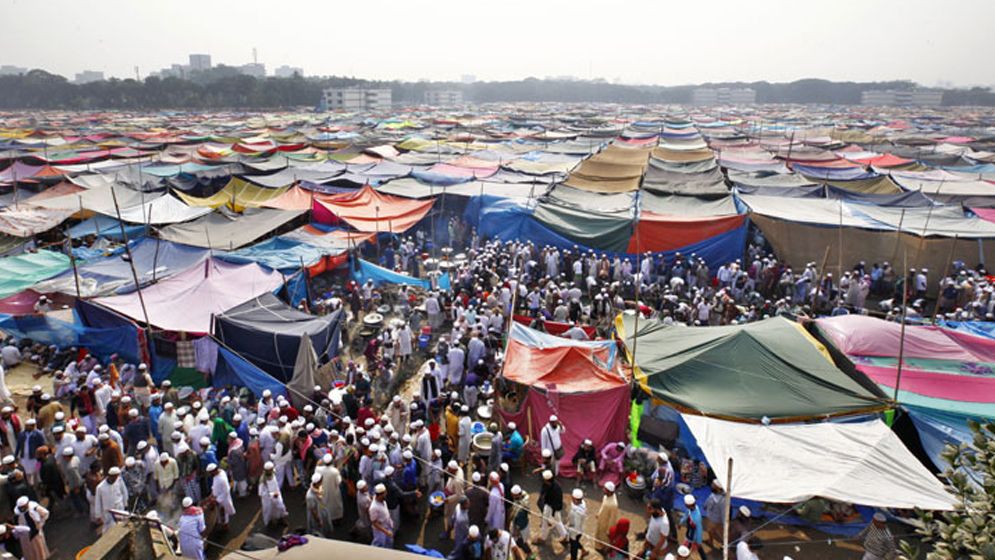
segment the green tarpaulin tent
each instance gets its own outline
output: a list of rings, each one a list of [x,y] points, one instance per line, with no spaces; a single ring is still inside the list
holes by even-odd
[[[626,314],[618,324],[628,351],[636,348],[637,379],[653,397],[678,408],[723,418],[757,420],[766,416],[771,419],[802,419],[871,411],[883,409],[885,395],[865,379],[863,384],[836,367],[823,347],[797,324],[779,317],[744,325],[693,328],[640,319],[637,334],[634,315]]]

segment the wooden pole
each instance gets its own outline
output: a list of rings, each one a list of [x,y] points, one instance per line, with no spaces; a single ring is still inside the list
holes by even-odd
[[[305,286],[305,311],[310,312],[309,309],[311,298],[312,300],[309,282],[309,275],[304,263],[303,256],[301,256],[300,259],[302,279],[303,279]]]
[[[68,243],[69,254],[74,276],[76,295],[79,300],[81,297],[80,281],[78,271],[76,259],[73,250],[73,240],[70,228],[66,228],[66,233],[68,236],[69,245]]]
[[[732,496],[731,489],[733,466],[733,458],[729,456],[727,467],[726,487],[725,488],[726,497],[724,506],[723,521],[723,560],[728,560],[729,550],[729,530],[731,511],[731,500]]]
[[[843,271],[843,263],[842,265],[843,257],[842,255],[843,251],[843,199],[839,198],[839,217],[838,240],[838,275],[837,282],[842,281]]]
[[[151,326],[141,287],[135,266],[128,238],[121,216],[120,209],[117,199],[115,189],[111,186],[112,199],[114,204],[119,227],[124,243],[125,249],[141,307],[146,325],[151,329]]]

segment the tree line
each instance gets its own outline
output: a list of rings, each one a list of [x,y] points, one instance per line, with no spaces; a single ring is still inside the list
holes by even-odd
[[[543,80],[532,78],[514,81],[472,83],[434,82],[371,81],[348,77],[305,78],[297,75],[287,78],[254,78],[224,66],[187,77],[149,77],[142,80],[116,78],[82,84],[72,83],[64,77],[35,69],[24,74],[0,76],[0,109],[71,109],[82,110],[105,109],[135,110],[176,109],[258,109],[317,106],[323,89],[331,87],[365,86],[391,89],[394,102],[400,104],[420,104],[426,91],[432,89],[459,89],[468,102],[600,102],[623,103],[690,103],[695,86],[645,86],[614,84],[600,81]],[[757,82],[705,84],[704,87],[748,87],[755,90],[757,103],[810,103],[848,105],[859,104],[862,92],[872,89],[910,89],[916,86],[908,81],[876,82],[835,82],[814,78],[786,83]],[[985,88],[944,91],[944,105],[995,106],[995,93]]]

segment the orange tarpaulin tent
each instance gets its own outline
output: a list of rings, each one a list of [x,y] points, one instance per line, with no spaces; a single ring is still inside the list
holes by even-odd
[[[333,224],[341,219],[360,232],[382,232],[403,233],[419,222],[431,209],[435,199],[423,200],[410,199],[381,194],[368,185],[354,193],[347,193],[322,200],[314,199],[313,218],[317,223]]]

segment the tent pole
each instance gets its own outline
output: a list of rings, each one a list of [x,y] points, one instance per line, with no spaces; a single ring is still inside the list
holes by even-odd
[[[895,385],[893,394],[894,408],[897,410],[898,397],[903,366],[904,350],[906,325],[907,307],[908,284],[907,259],[907,248],[904,252],[903,263],[903,273],[906,279],[903,283],[901,324],[900,335],[898,360]]]
[[[112,200],[114,204],[120,230],[123,240],[133,278],[146,325],[151,329],[151,325],[134,262],[127,233],[121,220],[121,215],[115,189],[111,187]]]
[[[73,240],[70,228],[66,228],[66,233],[68,236],[68,251],[71,263],[73,269],[76,293],[77,299],[81,299],[80,283],[76,259],[73,250]]]
[[[305,285],[305,311],[310,313],[309,309],[311,298],[310,288],[309,283],[309,275],[304,263],[303,256],[300,256],[301,272]]]
[[[732,457],[728,458],[726,483],[725,490],[726,494],[725,498],[723,518],[723,560],[728,560],[729,550],[729,529],[731,510],[731,500],[732,496],[731,489],[733,465],[734,462]]]
[[[839,217],[838,240],[838,273],[837,282],[841,282],[843,275],[843,263],[842,265],[843,258],[842,254],[843,250],[843,200],[841,196],[839,200]],[[839,297],[843,297],[841,293]]]
[[[377,259],[379,265],[380,259],[381,255],[380,251],[379,234],[379,212],[380,208],[378,204],[376,207],[375,205],[376,218],[375,223],[376,233],[376,237]]]

